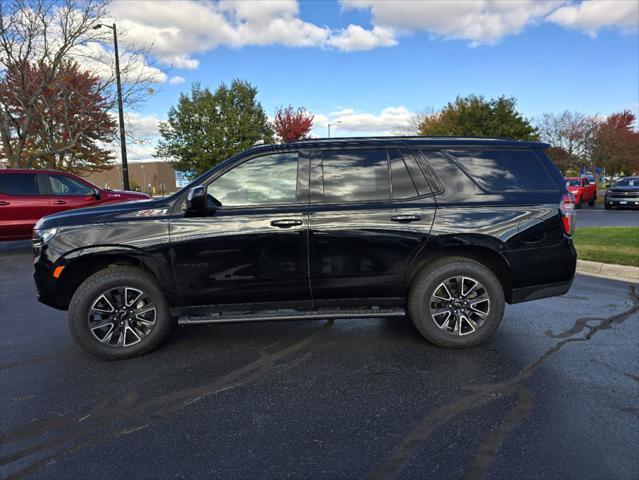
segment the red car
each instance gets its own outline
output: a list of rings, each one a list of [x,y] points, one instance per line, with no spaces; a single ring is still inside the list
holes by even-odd
[[[103,190],[75,175],[69,173],[49,170],[0,169],[0,240],[31,239],[33,226],[43,216],[66,210],[109,203],[146,199],[150,198],[147,194],[124,191]]]
[[[596,183],[590,182],[588,178],[584,177],[565,177],[566,186],[570,193],[572,193],[575,199],[575,208],[581,208],[586,201],[590,207],[595,205],[597,197],[597,188]]]

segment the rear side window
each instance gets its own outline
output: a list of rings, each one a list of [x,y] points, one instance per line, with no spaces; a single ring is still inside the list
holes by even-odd
[[[484,190],[492,192],[539,190],[555,190],[556,187],[549,173],[532,151],[526,150],[447,150],[447,152],[455,158],[457,164]]]
[[[40,194],[38,186],[37,177],[35,174],[23,173],[11,173],[7,174],[0,174],[0,193],[15,196],[31,196]]]
[[[344,151],[325,151],[321,153],[323,176],[324,202],[345,202],[379,200],[388,200],[390,196],[389,171],[387,154],[385,150],[348,150]]]

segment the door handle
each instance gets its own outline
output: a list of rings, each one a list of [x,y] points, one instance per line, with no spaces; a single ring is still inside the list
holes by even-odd
[[[275,220],[271,221],[271,225],[274,226],[282,228],[289,228],[293,226],[297,226],[302,225],[303,222],[301,220],[289,219],[282,219],[280,220]]]
[[[52,202],[53,204],[57,205],[61,205],[66,204],[66,202],[61,200],[56,200]]]
[[[10,202],[6,201],[0,201],[0,206],[5,206],[10,204]]]
[[[422,215],[414,215],[410,214],[412,215],[395,215],[390,217],[391,221],[402,223],[409,223],[414,221],[418,221],[422,219]]]

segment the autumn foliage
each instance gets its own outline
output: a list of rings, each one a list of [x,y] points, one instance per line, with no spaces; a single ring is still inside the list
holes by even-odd
[[[312,128],[314,116],[303,107],[301,107],[296,110],[290,104],[288,107],[279,109],[276,113],[273,125],[275,132],[283,143],[287,143],[309,137],[309,133]]]
[[[3,117],[2,146],[0,157],[7,157],[13,166],[25,168],[51,168],[70,171],[86,171],[105,169],[112,158],[111,149],[107,146],[114,136],[116,124],[109,112],[111,105],[102,94],[102,86],[97,76],[79,69],[78,63],[64,62],[53,76],[46,65],[25,63],[7,70],[0,83],[0,102]]]

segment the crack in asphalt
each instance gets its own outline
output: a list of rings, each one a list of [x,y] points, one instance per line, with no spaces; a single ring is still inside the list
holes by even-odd
[[[517,395],[516,406],[508,412],[497,428],[482,441],[471,463],[464,469],[463,476],[464,480],[478,480],[486,478],[491,463],[495,453],[500,449],[508,434],[528,417],[534,405],[534,396],[530,388],[524,382],[533,374],[537,367],[567,344],[588,341],[599,332],[610,328],[621,323],[639,310],[639,297],[637,288],[630,286],[629,296],[633,305],[621,313],[605,318],[579,318],[572,327],[563,332],[558,333],[546,332],[547,337],[562,339],[523,368],[510,380],[497,384],[466,386],[465,389],[476,392],[444,406],[426,417],[402,439],[400,443],[392,452],[389,458],[367,476],[371,480],[385,480],[395,476],[425,440],[440,427],[459,415],[472,411],[496,400]],[[574,337],[587,329],[589,333],[580,337]]]
[[[16,429],[0,438],[0,445],[5,449],[7,445],[36,438],[55,430],[70,428],[69,431],[59,433],[48,440],[0,457],[3,479],[10,480],[21,478],[53,462],[62,455],[74,452],[107,439],[128,434],[147,427],[153,422],[164,418],[192,404],[215,394],[234,389],[258,380],[271,371],[279,360],[306,347],[333,325],[333,320],[329,320],[320,327],[293,344],[273,352],[268,352],[266,346],[260,352],[260,358],[226,374],[211,383],[175,391],[139,402],[139,394],[132,392],[120,402],[114,405],[108,401],[103,402],[88,412],[84,412],[68,417],[58,417],[39,422],[32,422]],[[5,466],[18,465],[19,470],[7,474]],[[24,460],[37,454],[47,455],[30,462]],[[64,446],[70,442],[72,446]]]

